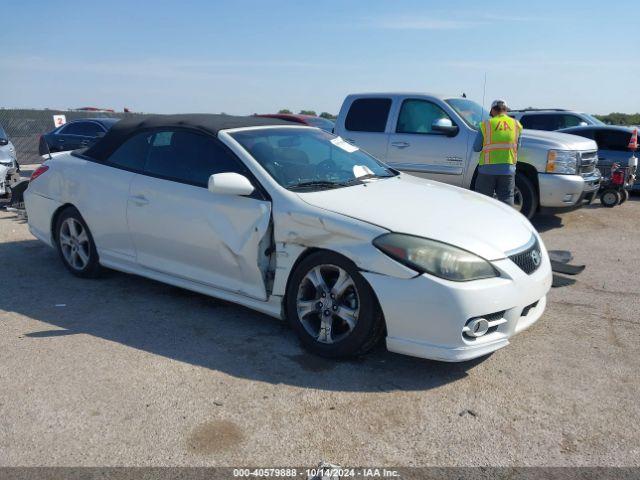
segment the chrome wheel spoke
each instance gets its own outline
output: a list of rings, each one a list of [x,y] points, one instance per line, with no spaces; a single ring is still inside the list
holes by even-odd
[[[79,234],[78,226],[76,221],[71,218],[67,220],[68,224],[69,231],[72,238],[77,239]]]
[[[323,343],[333,343],[332,330],[332,317],[322,315],[321,321],[319,330],[317,340]]]
[[[339,270],[339,275],[331,290],[331,291],[336,297],[340,298],[349,287],[354,286],[354,283],[350,276],[342,269]]]
[[[298,300],[297,305],[298,316],[301,320],[311,313],[315,312],[317,308],[317,300]]]
[[[324,292],[328,292],[329,290],[324,279],[320,266],[317,266],[308,273],[306,277],[312,284],[318,293]]]
[[[81,262],[81,264],[80,268],[83,268],[88,263],[89,259],[89,258],[88,254],[84,251],[83,247],[79,247],[76,252],[77,255]]]
[[[88,237],[86,231],[83,229],[82,228],[77,238],[77,241],[82,244],[87,243],[88,243]]]
[[[358,313],[357,309],[353,309],[346,306],[340,306],[335,313],[335,315],[342,319],[348,324],[350,330],[354,330],[357,320],[357,313]]]
[[[62,232],[60,232],[59,236],[59,240],[62,245],[65,246],[70,246],[71,244],[71,239],[69,235]]]

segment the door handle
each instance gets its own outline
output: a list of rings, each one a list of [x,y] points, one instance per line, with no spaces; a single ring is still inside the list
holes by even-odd
[[[143,206],[148,204],[149,200],[143,195],[136,195],[134,196],[130,196],[129,199],[135,204],[139,206]]]
[[[356,142],[352,139],[348,138],[344,138],[345,141],[351,144],[353,144]]]
[[[393,142],[390,144],[394,147],[402,149],[405,148],[409,147],[411,145],[407,142]]]

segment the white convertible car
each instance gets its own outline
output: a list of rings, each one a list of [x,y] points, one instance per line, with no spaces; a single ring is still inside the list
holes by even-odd
[[[288,321],[306,347],[317,354],[333,357],[364,353],[385,335],[389,351],[444,361],[461,361],[485,355],[508,344],[510,337],[536,322],[544,311],[551,282],[550,260],[541,239],[526,218],[507,206],[477,193],[399,173],[344,140],[318,129],[266,118],[207,115],[148,116],[119,122],[89,150],[57,154],[35,171],[25,196],[30,229],[35,236],[58,250],[63,263],[74,275],[94,277],[102,266],[131,273],[231,301]]]

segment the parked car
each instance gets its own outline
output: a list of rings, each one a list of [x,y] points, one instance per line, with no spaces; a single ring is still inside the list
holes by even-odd
[[[7,133],[0,124],[0,196],[3,206],[16,206],[22,202],[22,194],[26,186],[23,179],[20,175],[20,171],[15,148],[9,139]]]
[[[101,138],[113,125],[119,121],[119,118],[88,118],[84,119],[71,121],[63,125],[40,137],[39,146],[39,155],[45,155],[52,152],[66,151],[89,147],[99,138]]]
[[[335,132],[350,142],[366,150],[395,168],[419,176],[466,188],[473,188],[480,154],[473,151],[473,145],[478,129],[479,122],[488,117],[488,113],[478,104],[468,99],[420,93],[366,93],[346,96],[336,122]],[[516,208],[529,218],[533,217],[540,207],[558,209],[571,208],[592,200],[599,190],[600,174],[595,167],[597,160],[597,147],[594,141],[570,135],[551,132],[523,130],[517,165],[515,200]]]
[[[600,125],[598,126],[586,126],[576,127],[560,130],[565,133],[576,135],[595,140],[598,146],[598,164],[606,168],[610,168],[615,162],[622,167],[628,167],[629,159],[634,155],[628,148],[632,133],[636,129],[631,127]],[[637,178],[632,190],[635,191],[640,191],[640,178]]]
[[[562,109],[524,109],[522,110],[513,110],[509,112],[509,115],[519,120],[525,129],[552,131],[556,131],[561,129],[578,126],[586,126],[590,125],[597,126],[601,126],[605,124],[590,114]]]
[[[261,114],[256,116],[264,118],[274,118],[311,126],[316,127],[328,132],[332,132],[335,124],[331,120],[316,116],[299,114]]]
[[[17,160],[17,156],[15,147],[9,138],[4,128],[0,124],[0,166],[3,166],[16,169],[19,172],[19,165]]]
[[[536,322],[544,311],[551,282],[550,260],[541,239],[529,222],[509,206],[476,193],[402,174],[340,138],[316,128],[297,126],[276,119],[206,115],[176,115],[121,121],[89,150],[55,154],[34,172],[25,196],[30,230],[37,238],[56,248],[67,270],[80,277],[94,276],[102,265],[231,301],[279,318],[286,318],[305,346],[316,354],[334,357],[366,352],[385,334],[388,350],[415,356],[456,362],[484,355],[508,344],[510,337]]]

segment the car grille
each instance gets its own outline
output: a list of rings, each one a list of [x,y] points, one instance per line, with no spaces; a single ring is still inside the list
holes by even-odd
[[[536,237],[533,244],[524,250],[510,255],[509,257],[519,268],[527,274],[531,274],[538,269],[542,262],[542,258],[540,246]]]
[[[589,151],[587,152],[582,152],[580,156],[580,168],[579,173],[584,176],[592,174],[596,169],[597,159],[598,161],[597,151]]]

